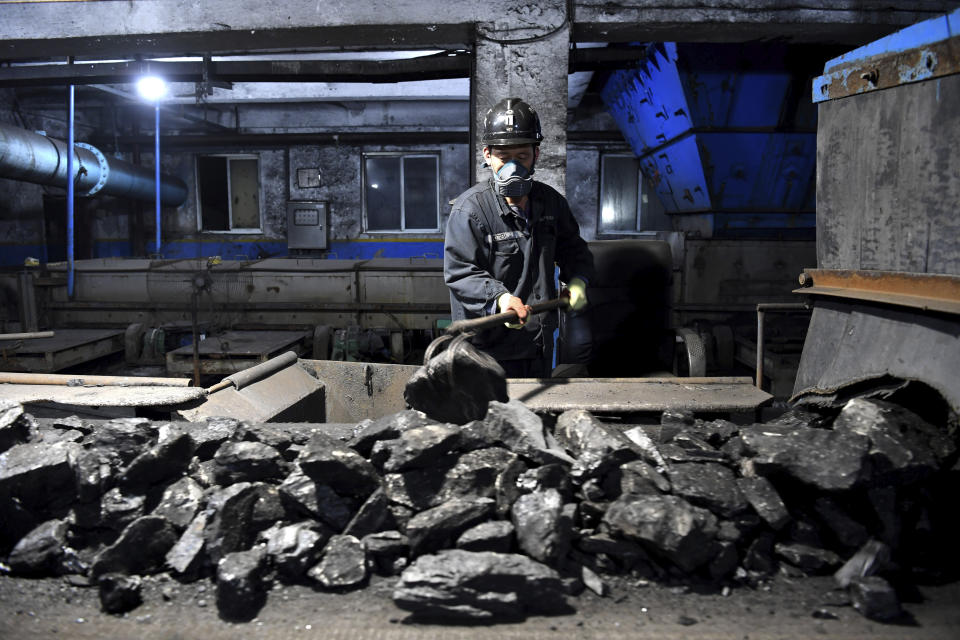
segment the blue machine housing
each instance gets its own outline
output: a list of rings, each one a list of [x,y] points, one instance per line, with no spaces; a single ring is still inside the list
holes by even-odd
[[[726,45],[670,43],[651,44],[636,68],[612,72],[600,95],[635,154],[640,158],[643,172],[654,187],[668,213],[708,215],[712,220],[714,236],[798,235],[812,237],[815,218],[816,111],[810,100],[808,62],[784,45]]]

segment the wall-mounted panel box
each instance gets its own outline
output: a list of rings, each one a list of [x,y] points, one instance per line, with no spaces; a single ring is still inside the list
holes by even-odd
[[[287,232],[289,249],[327,249],[328,245],[328,201],[288,201],[287,206]]]

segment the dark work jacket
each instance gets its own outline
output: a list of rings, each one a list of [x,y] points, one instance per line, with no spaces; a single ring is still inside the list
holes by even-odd
[[[575,276],[590,280],[593,276],[593,259],[585,241],[579,236],[579,227],[565,198],[549,185],[534,181],[530,195],[531,205],[529,228],[494,189],[491,178],[472,187],[456,199],[446,226],[444,254],[444,279],[450,290],[452,320],[484,316],[496,311],[494,301],[506,291],[523,300],[525,304],[534,304],[555,298],[558,294],[554,277],[555,263],[560,269],[560,279],[566,283]],[[472,342],[498,360],[532,359],[543,355],[545,341],[550,341],[558,322],[556,311],[529,318],[523,329],[509,329],[502,325],[478,334]]]

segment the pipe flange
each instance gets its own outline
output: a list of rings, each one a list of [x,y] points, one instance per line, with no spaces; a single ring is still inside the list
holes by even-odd
[[[75,146],[86,149],[92,153],[97,160],[100,170],[99,178],[96,184],[86,193],[81,195],[88,197],[92,196],[99,192],[107,182],[109,174],[109,164],[106,158],[102,152],[93,146],[89,144],[81,142],[76,142]]]

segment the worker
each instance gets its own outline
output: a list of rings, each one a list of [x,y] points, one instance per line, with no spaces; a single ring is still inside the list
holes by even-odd
[[[495,358],[509,377],[550,377],[553,364],[553,334],[558,325],[558,313],[530,314],[530,305],[556,298],[555,265],[560,267],[560,280],[566,284],[570,312],[581,312],[587,305],[586,289],[593,272],[593,259],[566,199],[551,187],[532,178],[543,138],[538,113],[520,98],[506,98],[485,113],[482,140],[483,158],[492,175],[461,194],[454,202],[447,224],[444,251],[444,279],[450,290],[452,320],[474,318],[512,310],[517,313],[517,321],[477,334],[471,342]]]

